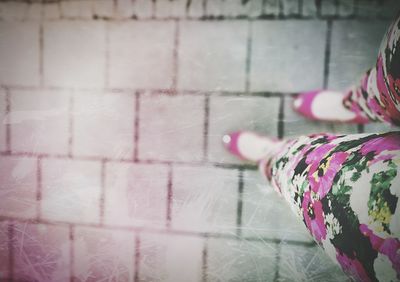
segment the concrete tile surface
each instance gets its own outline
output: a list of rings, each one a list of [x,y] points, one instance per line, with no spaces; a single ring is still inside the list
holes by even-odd
[[[251,91],[291,92],[318,89],[322,87],[323,77],[326,31],[327,25],[325,21],[282,21],[278,20],[276,21],[255,21],[252,26],[252,39],[250,71],[250,87]],[[293,67],[295,65],[299,67]]]
[[[101,175],[101,164],[93,161],[77,161],[57,159],[49,160],[47,159],[42,162],[41,189],[42,196],[41,207],[41,216],[45,219],[49,220],[88,223],[98,223],[100,214]]]
[[[358,82],[364,73],[376,64],[377,55],[381,41],[390,21],[361,22],[357,21],[347,20],[348,21],[334,22],[332,26],[332,36],[328,86],[332,89],[344,90]]]
[[[105,184],[105,223],[110,225],[121,226],[150,226],[158,228],[164,228],[166,224],[167,214],[168,180],[169,181],[167,166],[161,165],[147,165],[115,163],[107,163],[106,167]]]
[[[134,234],[130,232],[106,230],[95,228],[89,228],[81,227],[75,229],[73,247],[74,252],[73,269],[74,277],[79,281],[100,281],[104,279],[111,281],[133,281],[134,278],[135,240]]]
[[[247,45],[248,27],[247,23],[243,21],[221,22],[205,22],[191,21],[180,25],[180,30],[178,63],[178,88],[186,90],[196,90],[213,91],[217,90],[230,91],[244,91],[246,77],[245,72]]]
[[[242,161],[228,153],[222,145],[222,137],[226,134],[243,129],[256,131],[274,136],[278,136],[278,118],[280,103],[280,98],[264,97],[248,97],[244,96],[238,97],[221,96],[219,97],[211,97],[209,103],[209,114],[207,143],[208,149],[207,160],[219,163],[242,163]]]
[[[290,207],[281,196],[277,194],[273,188],[268,184],[266,180],[261,177],[259,171],[248,171],[243,176],[243,181],[244,185],[242,197],[243,205],[242,212],[242,221],[241,225],[242,233],[247,236],[252,237],[301,241],[306,242],[311,242],[312,238],[304,224],[294,212],[292,212]]]
[[[106,64],[105,51],[106,45],[105,24],[102,22],[78,21],[54,21],[44,23],[43,32],[43,65],[44,85],[49,86],[74,87],[90,88],[89,87],[97,88],[104,87],[105,83],[105,74]]]
[[[7,126],[8,122],[7,109],[7,96],[6,92],[2,89],[0,91],[0,151],[5,151],[7,148]]]
[[[205,232],[222,232],[235,234],[238,190],[238,171],[219,168],[174,167],[173,172],[172,213],[172,227],[185,230]]]
[[[140,237],[140,269],[138,276],[140,281],[201,281],[202,265],[202,254],[204,246],[204,240],[200,238],[177,235],[154,234],[142,233]]]
[[[214,238],[207,241],[208,252],[207,253],[207,260],[208,268],[206,274],[206,281],[219,281],[223,280],[230,281],[273,281],[275,274],[275,270],[277,250],[277,246],[276,244],[259,241],[233,240],[214,239]]]
[[[67,155],[69,148],[69,120],[70,96],[68,91],[58,91],[16,90],[10,92],[10,111],[8,117],[10,132],[11,150],[15,152],[42,153]]]
[[[37,177],[37,160],[33,158],[21,157],[0,156],[0,171],[2,172],[0,176],[0,184],[1,182],[0,191],[1,195],[0,200],[0,213],[4,216],[26,218],[28,219],[37,217],[37,192],[38,188]]]
[[[13,254],[13,278],[18,281],[30,280],[43,281],[70,281],[70,264],[71,266],[70,254],[69,227],[60,226],[24,223],[15,223],[13,226],[13,238],[12,242]]]
[[[9,256],[10,252],[9,235],[9,222],[7,221],[2,221],[0,224],[0,274],[0,278],[5,280],[10,278],[11,277],[10,264],[10,260]]]
[[[39,69],[39,23],[15,22],[0,22],[0,59],[1,63],[0,70],[0,83],[4,85],[33,86],[38,86],[40,82]],[[29,49],[25,47],[29,45]]]
[[[116,93],[106,93],[103,95],[91,95],[88,93],[75,93],[73,100],[73,111],[72,115],[73,121],[72,140],[73,154],[77,156],[93,156],[101,158],[106,157],[112,159],[123,159],[132,160],[134,149],[134,133],[132,129],[134,124],[135,98],[131,95],[123,95]]]
[[[287,244],[280,245],[281,251],[280,255],[281,259],[279,270],[278,281],[321,281],[322,278],[325,281],[347,281],[348,279],[341,270],[339,266],[328,257],[319,246],[310,247],[296,246],[291,246]]]
[[[179,96],[169,96],[161,94],[162,95],[144,95],[140,97],[140,116],[138,150],[139,159],[146,160],[181,161],[201,161],[203,157],[204,106],[204,97],[200,96],[181,95]]]
[[[56,0],[52,1],[1,1],[0,9],[0,280],[29,281],[338,281],[347,281],[342,272],[311,239],[304,225],[255,169],[256,165],[240,161],[227,153],[220,141],[224,134],[238,130],[253,130],[263,134],[290,138],[318,132],[348,133],[398,130],[381,124],[355,126],[311,122],[293,112],[290,93],[323,88],[343,89],[356,82],[359,76],[375,63],[377,49],[389,22],[400,2],[396,0],[375,1],[225,0]]]
[[[173,72],[173,63],[174,33],[175,25],[172,21],[164,22],[120,22],[112,23],[108,26],[109,34],[109,86],[116,88],[137,88],[141,89],[145,88],[156,89],[167,89],[172,86]]]

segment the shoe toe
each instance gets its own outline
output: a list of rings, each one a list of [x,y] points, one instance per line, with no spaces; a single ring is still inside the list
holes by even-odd
[[[240,133],[241,132],[232,132],[232,133],[224,135],[222,138],[222,141],[226,149],[231,153],[239,157],[243,157],[242,156],[239,151],[238,145],[238,141]]]
[[[300,95],[296,97],[295,98],[293,102],[293,107],[297,110],[299,110],[301,106],[303,103],[303,99],[301,95]]]
[[[318,90],[317,91],[313,91],[301,93],[297,95],[293,101],[293,108],[295,111],[308,118],[314,120],[315,118],[314,114],[313,114],[311,109],[311,105],[316,95],[322,91]]]

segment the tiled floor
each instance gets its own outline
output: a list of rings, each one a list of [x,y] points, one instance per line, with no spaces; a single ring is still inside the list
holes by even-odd
[[[323,131],[350,132],[388,130],[385,126],[369,125],[364,128],[309,122],[291,110],[291,94],[303,90],[326,87],[342,89],[355,80],[372,64],[385,28],[400,5],[397,0],[321,0],[68,0],[58,1],[0,1],[0,170],[0,280],[37,281],[346,281],[342,272],[312,241],[301,221],[291,214],[284,202],[259,175],[254,166],[240,162],[226,153],[221,145],[222,134],[233,130],[248,129],[279,137],[290,137]]]

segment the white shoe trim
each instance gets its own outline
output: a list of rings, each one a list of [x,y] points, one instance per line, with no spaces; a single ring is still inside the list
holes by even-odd
[[[344,96],[343,93],[332,91],[324,91],[315,96],[312,102],[311,106],[311,110],[314,116],[319,119],[323,120],[348,121],[353,119],[357,116],[355,113],[345,108],[343,104],[343,100]]]
[[[269,139],[250,132],[244,132],[240,134],[237,143],[238,149],[242,156],[247,159],[253,161],[259,161],[264,158],[269,154],[276,149],[279,143],[272,141]]]

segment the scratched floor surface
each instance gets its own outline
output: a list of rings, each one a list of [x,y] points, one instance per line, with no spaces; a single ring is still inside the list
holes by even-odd
[[[325,87],[343,90],[373,64],[381,38],[398,7],[397,1],[354,1],[270,0],[91,0],[71,1],[4,1],[0,2],[0,168],[0,280],[31,281],[346,281],[344,274],[312,241],[301,221],[291,214],[286,205],[259,175],[254,166],[242,163],[227,154],[221,146],[221,135],[233,130],[246,129],[281,137],[320,132],[355,132],[388,130],[381,126],[354,127],[308,122],[291,110],[291,93]]]

